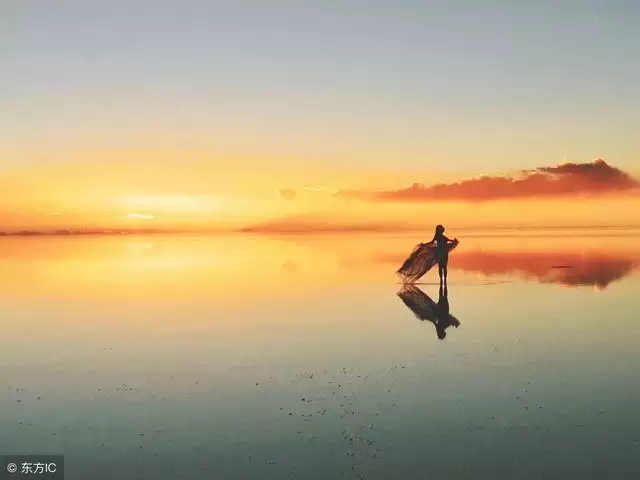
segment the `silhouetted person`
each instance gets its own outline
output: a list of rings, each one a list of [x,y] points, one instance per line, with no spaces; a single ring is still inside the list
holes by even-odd
[[[403,284],[414,283],[429,271],[433,267],[438,263],[439,269],[440,284],[446,284],[447,278],[447,270],[449,251],[456,247],[458,243],[458,239],[450,240],[444,234],[444,226],[438,225],[432,240],[426,243],[420,243],[416,245],[410,255],[396,272],[402,280]]]
[[[440,284],[446,284],[447,280],[447,272],[450,244],[457,243],[457,239],[451,240],[444,235],[445,229],[443,225],[438,225],[436,228],[433,240],[430,242],[435,242],[436,246],[436,252],[439,270]]]

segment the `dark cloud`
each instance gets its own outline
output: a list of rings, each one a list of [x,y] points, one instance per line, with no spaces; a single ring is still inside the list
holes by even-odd
[[[506,199],[570,197],[611,194],[636,190],[640,191],[640,182],[627,173],[608,164],[602,158],[589,163],[570,163],[549,167],[544,167],[522,172],[521,177],[497,176],[485,176],[448,184],[439,184],[428,186],[416,183],[406,189],[373,192],[353,191],[341,191],[336,195],[345,198],[353,198],[375,202],[394,201],[420,202],[425,201],[485,201]]]

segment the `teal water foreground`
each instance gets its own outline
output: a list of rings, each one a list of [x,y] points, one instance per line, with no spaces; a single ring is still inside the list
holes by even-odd
[[[2,273],[0,301],[0,453],[62,453],[69,479],[162,479],[225,478],[258,479],[396,478],[493,479],[633,478],[640,469],[640,385],[637,380],[640,355],[638,237],[558,239],[552,247],[532,238],[469,239],[452,255],[448,296],[450,312],[458,321],[440,340],[434,322],[419,319],[397,294],[401,287],[392,273],[415,242],[409,238],[266,239],[229,237],[221,238],[78,238],[0,239]],[[437,274],[431,272],[418,290],[438,303]]]

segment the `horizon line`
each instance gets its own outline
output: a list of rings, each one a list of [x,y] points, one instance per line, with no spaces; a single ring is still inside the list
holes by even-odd
[[[14,231],[0,231],[0,237],[32,237],[37,236],[58,237],[81,236],[148,235],[202,235],[225,234],[264,235],[315,235],[332,234],[336,235],[353,234],[396,234],[430,232],[433,227],[410,227],[360,226],[338,225],[337,226],[279,229],[258,228],[254,227],[228,228],[187,228],[183,229],[161,228],[149,229],[94,228],[42,229],[22,229]],[[640,224],[611,224],[607,225],[517,225],[453,226],[447,227],[448,230],[467,231],[531,231],[554,230],[612,230],[617,229],[640,230]]]

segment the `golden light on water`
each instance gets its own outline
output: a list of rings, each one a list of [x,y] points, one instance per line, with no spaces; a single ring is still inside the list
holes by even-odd
[[[414,236],[391,237],[386,235],[273,236],[225,234],[207,235],[114,236],[55,238],[46,241],[8,237],[3,240],[3,249],[6,253],[3,268],[6,273],[0,287],[17,295],[53,295],[59,298],[110,298],[161,301],[169,292],[172,299],[188,298],[227,299],[244,295],[250,283],[256,296],[291,297],[297,291],[334,289],[359,279],[392,284],[397,281],[394,272],[420,238]],[[515,276],[529,281],[571,286],[582,285],[607,286],[632,273],[640,264],[640,251],[637,246],[637,237],[564,237],[546,238],[474,236],[467,232],[459,232],[463,242],[451,260],[452,278],[500,279]],[[551,266],[571,263],[572,268],[558,269]],[[433,273],[424,281],[433,281]]]

